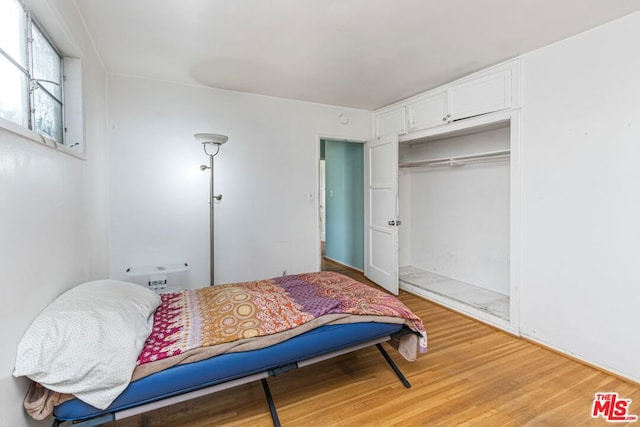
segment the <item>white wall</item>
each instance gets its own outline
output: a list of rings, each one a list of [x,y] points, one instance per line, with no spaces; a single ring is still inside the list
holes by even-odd
[[[38,15],[46,29],[53,19],[61,19],[60,28],[76,42],[75,47],[82,60],[85,144],[87,161],[79,159],[38,144],[0,128],[0,315],[4,326],[0,333],[3,350],[0,357],[0,426],[50,425],[50,421],[36,424],[23,410],[22,403],[28,384],[25,378],[16,379],[12,377],[16,347],[23,333],[43,307],[64,291],[79,283],[108,276],[107,221],[106,197],[107,193],[105,127],[105,72],[95,54],[71,0],[51,0],[45,4],[51,6],[46,16]]]
[[[510,170],[508,161],[501,161],[450,167],[446,166],[410,169],[410,179],[401,179],[401,207],[408,211],[408,215],[401,211],[404,233],[401,237],[410,238],[409,249],[401,241],[401,249],[410,251],[409,259],[402,257],[409,265],[509,296],[509,258],[510,254],[509,239]],[[510,149],[510,129],[506,127],[473,134],[453,137],[417,144],[401,146],[400,158],[405,161],[414,161]]]
[[[522,159],[523,198],[521,328],[523,335],[640,382],[640,341],[637,334],[640,321],[640,291],[638,275],[640,248],[640,119],[640,12],[524,56],[523,60]]]
[[[113,75],[109,79],[109,141],[111,153],[110,176],[110,233],[111,277],[126,279],[125,270],[131,266],[188,262],[187,285],[192,288],[209,285],[209,177],[197,169],[200,164],[209,162],[200,145],[191,136],[197,132],[223,133],[230,137],[215,159],[216,192],[224,195],[221,203],[216,205],[216,283],[257,279],[281,275],[283,270],[292,273],[317,270],[319,263],[318,175],[319,135],[360,139],[368,137],[371,127],[371,112],[362,111],[228,91]],[[338,115],[344,112],[351,117],[348,125],[339,124]]]

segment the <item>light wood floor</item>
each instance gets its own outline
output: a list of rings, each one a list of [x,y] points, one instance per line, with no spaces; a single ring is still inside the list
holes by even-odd
[[[369,348],[270,378],[269,383],[283,426],[563,426],[608,425],[602,418],[592,419],[590,413],[595,392],[615,391],[623,398],[632,399],[630,414],[640,415],[640,387],[490,327],[403,291],[399,297],[408,307],[423,319],[429,336],[429,351],[414,362],[407,362],[387,346],[389,353],[412,384],[411,390],[404,388],[375,348]],[[111,427],[172,426],[272,426],[271,419],[261,386],[258,382],[162,409],[152,413],[112,423]],[[326,261],[322,268],[341,272],[364,282],[368,282],[362,275]]]

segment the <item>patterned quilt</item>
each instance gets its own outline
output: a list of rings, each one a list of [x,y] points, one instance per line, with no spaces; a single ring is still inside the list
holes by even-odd
[[[139,357],[132,377],[133,381],[178,364],[189,363],[226,353],[253,350],[275,344],[322,325],[361,322],[376,322],[405,324],[416,333],[403,335],[395,345],[402,356],[409,360],[414,360],[418,351],[426,352],[426,334],[422,321],[395,297],[337,273],[323,272],[281,277],[267,280],[216,286],[190,291],[162,295],[162,304],[154,314],[154,327]],[[33,418],[40,420],[51,414],[53,407],[73,398],[73,395],[54,392],[33,382],[24,401],[24,407]]]
[[[162,294],[162,303],[154,315],[154,327],[138,360],[138,365],[154,362],[200,348],[216,346],[300,329],[300,334],[309,329],[300,327],[307,324],[346,323],[351,321],[340,322],[347,316],[373,316],[365,320],[387,322],[389,317],[398,319],[397,323],[404,323],[419,335],[418,348],[421,352],[426,351],[426,334],[422,321],[394,296],[385,293],[340,274],[332,272],[321,272],[280,277],[272,279],[216,286],[177,293]],[[318,322],[325,315],[328,322]],[[293,335],[289,332],[285,339]]]

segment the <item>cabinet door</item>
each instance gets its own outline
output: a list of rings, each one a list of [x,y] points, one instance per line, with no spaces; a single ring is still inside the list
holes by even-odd
[[[448,93],[448,112],[451,116],[450,121],[461,119],[504,109],[511,107],[511,70],[503,70],[488,75],[471,80],[449,88]]]
[[[442,93],[433,94],[417,100],[407,105],[408,125],[409,132],[429,128],[447,123],[447,93],[443,91]]]
[[[393,134],[397,135],[406,133],[406,123],[404,106],[401,106],[389,111],[383,112],[375,116],[375,136],[377,137],[385,135]]]

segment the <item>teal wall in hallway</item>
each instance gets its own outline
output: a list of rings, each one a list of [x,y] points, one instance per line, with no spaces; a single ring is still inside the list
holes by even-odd
[[[363,153],[363,144],[328,140],[324,142],[324,156],[326,163],[326,256],[331,259],[360,270],[364,270],[364,183],[363,170],[364,164]]]

